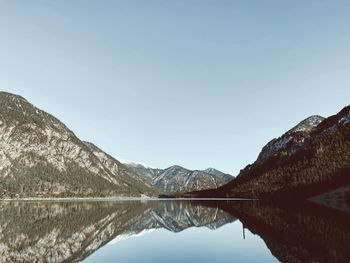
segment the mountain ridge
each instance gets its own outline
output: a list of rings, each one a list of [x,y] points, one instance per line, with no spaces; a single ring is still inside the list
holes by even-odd
[[[229,181],[232,180],[233,176],[223,173],[220,171],[213,168],[208,168],[205,170],[190,170],[183,167],[179,165],[174,165],[164,169],[152,168],[143,166],[142,164],[132,163],[131,164],[125,163],[126,167],[127,166],[146,181],[150,185],[157,188],[160,192],[165,193],[173,193],[191,191],[195,189],[202,190],[220,186]]]

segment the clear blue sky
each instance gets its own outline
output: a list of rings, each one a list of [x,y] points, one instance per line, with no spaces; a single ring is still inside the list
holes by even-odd
[[[33,1],[0,0],[0,89],[22,95],[35,105],[59,118],[82,139],[91,141],[112,155],[162,168],[175,164],[194,169],[213,167],[235,174],[246,165],[254,161],[263,145],[273,138],[278,136],[309,115],[316,114],[328,116],[337,112],[350,101],[350,1],[267,1],[217,1],[164,0],[154,1],[69,1]]]

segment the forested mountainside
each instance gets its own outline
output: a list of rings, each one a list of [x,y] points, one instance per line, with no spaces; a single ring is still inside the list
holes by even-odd
[[[108,155],[100,151],[92,151],[90,147],[77,138],[74,133],[55,117],[35,107],[22,97],[4,92],[0,92],[0,198],[31,197],[78,197],[101,196],[138,196],[142,194],[157,195],[157,191],[140,181],[137,176],[125,166],[114,160],[108,159]]]
[[[227,184],[216,189],[191,193],[185,196],[208,197],[236,197],[259,198],[273,198],[275,197],[294,200],[299,198],[303,199],[317,195],[336,189],[340,188],[345,191],[344,196],[347,196],[350,189],[350,106],[347,106],[337,114],[325,119],[318,116],[313,116],[305,120],[279,138],[273,140],[266,145],[262,150],[256,162],[242,170],[236,178]]]

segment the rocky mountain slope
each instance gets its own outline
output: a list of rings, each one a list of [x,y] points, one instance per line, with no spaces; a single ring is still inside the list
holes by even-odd
[[[296,152],[297,148],[301,146],[310,135],[311,131],[326,118],[316,115],[308,118],[304,120],[284,134],[280,137],[272,140],[265,146],[263,148],[256,161],[253,165],[260,165],[274,157],[280,157],[284,156],[289,155],[289,156]]]
[[[216,188],[228,182],[234,178],[231,175],[223,173],[213,168],[209,168],[205,170],[189,170],[177,165],[164,169],[158,169],[154,168],[146,167],[140,164],[131,163],[126,165],[137,174],[150,185],[154,187],[163,193],[169,194],[173,193],[186,192],[196,190],[201,190],[205,189]]]
[[[0,198],[31,197],[115,196],[140,196],[140,194],[157,194],[154,190],[139,180],[137,176],[125,166],[101,151],[92,149],[91,145],[82,142],[61,122],[51,115],[35,107],[23,98],[19,96],[0,91]]]
[[[124,164],[131,170],[135,173],[141,178],[148,183],[148,184],[153,185],[155,179],[163,170],[164,169],[160,169],[151,167],[137,163],[131,162],[125,162]]]
[[[328,118],[324,119],[318,116],[313,116],[305,120],[279,138],[273,140],[266,145],[262,150],[256,162],[242,170],[236,178],[227,184],[219,188],[190,194],[189,196],[205,196],[271,198],[276,200],[281,198],[291,200],[308,198],[317,195],[339,188],[344,189],[350,189],[350,145],[350,105],[337,114]],[[345,192],[344,196],[348,196]]]
[[[138,174],[134,172],[125,165],[110,155],[106,153],[95,145],[90,142],[84,141],[84,144],[89,147],[89,148],[105,167],[114,174],[117,175],[119,180],[125,181],[125,184],[129,184],[138,186],[142,188],[144,193],[147,194],[147,193],[152,194],[156,192],[154,188],[145,180],[138,175]]]

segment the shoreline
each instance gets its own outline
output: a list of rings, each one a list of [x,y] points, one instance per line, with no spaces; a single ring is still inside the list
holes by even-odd
[[[64,197],[60,198],[56,197],[38,198],[32,197],[34,198],[10,198],[0,199],[0,202],[29,201],[77,201],[75,202],[82,201],[86,201],[105,202],[109,202],[132,201],[187,201],[193,200],[202,201],[256,201],[259,199],[236,198],[164,198],[152,197],[148,198],[134,197]]]

